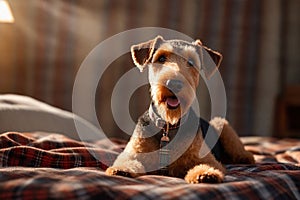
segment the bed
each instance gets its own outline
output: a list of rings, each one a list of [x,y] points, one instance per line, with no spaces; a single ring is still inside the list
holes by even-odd
[[[227,171],[224,183],[218,184],[188,184],[182,179],[172,177],[148,175],[142,176],[135,179],[117,176],[107,176],[104,171],[116,158],[126,145],[126,141],[118,139],[102,139],[94,136],[97,134],[90,123],[74,114],[54,107],[29,97],[25,96],[7,94],[0,96],[0,200],[17,199],[155,199],[300,199],[300,139],[281,139],[261,137],[248,137],[242,138],[245,147],[255,155],[256,165],[226,165]],[[74,120],[86,134],[84,138],[77,135]]]
[[[84,142],[73,139],[61,134],[42,132],[8,132],[0,134],[0,199],[300,199],[300,140],[294,139],[281,139],[257,137],[249,137],[241,138],[246,148],[254,154],[257,163],[253,165],[225,165],[228,171],[223,184],[187,184],[184,180],[172,177],[148,175],[142,176],[134,179],[116,176],[107,176],[104,171],[114,160],[126,145],[126,141],[113,139],[114,146],[109,145],[108,139],[96,140],[92,142]]]

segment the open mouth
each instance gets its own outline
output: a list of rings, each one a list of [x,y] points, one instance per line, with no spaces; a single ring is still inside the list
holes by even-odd
[[[167,97],[165,101],[166,103],[168,108],[171,109],[177,109],[180,105],[180,100],[175,96],[169,96],[171,97]]]

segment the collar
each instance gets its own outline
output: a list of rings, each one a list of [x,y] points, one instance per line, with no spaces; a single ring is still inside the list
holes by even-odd
[[[152,102],[149,107],[149,116],[152,121],[153,121],[156,126],[157,127],[164,130],[165,131],[176,129],[177,129],[186,122],[186,121],[188,117],[188,113],[183,116],[176,124],[172,125],[165,121],[158,113],[156,107],[155,107],[153,102]]]

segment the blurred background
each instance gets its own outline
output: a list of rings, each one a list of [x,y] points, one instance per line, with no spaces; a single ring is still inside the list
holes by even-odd
[[[97,0],[6,0],[13,14],[14,20],[0,22],[0,94],[13,93],[27,95],[63,109],[72,111],[72,95],[73,83],[77,72],[82,62],[92,49],[102,41],[125,30],[141,27],[161,27],[175,30],[183,33],[195,39],[201,39],[205,45],[222,53],[224,57],[220,70],[224,82],[227,95],[227,117],[241,136],[252,135],[286,137],[300,137],[300,32],[300,0],[151,0]],[[121,131],[113,120],[110,108],[110,99],[114,86],[120,77],[134,66],[128,53],[118,59],[106,70],[99,83],[96,100],[96,107],[99,122],[104,130],[109,136],[125,138],[129,137]],[[130,101],[130,112],[134,120],[146,110],[149,104],[148,85],[137,90]],[[209,98],[204,88],[199,95],[208,101],[201,104],[201,112],[205,118],[209,118],[210,108]]]

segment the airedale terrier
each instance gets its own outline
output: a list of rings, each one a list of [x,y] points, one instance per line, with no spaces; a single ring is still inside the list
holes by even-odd
[[[208,123],[197,115],[192,107],[193,102],[196,97],[195,92],[199,82],[200,76],[200,71],[203,70],[206,76],[210,77],[219,66],[222,59],[222,54],[205,47],[199,39],[191,43],[181,40],[164,40],[160,35],[154,39],[131,47],[131,52],[134,63],[142,72],[147,65],[149,70],[150,93],[153,101],[148,109],[139,119],[132,136],[123,152],[118,156],[113,165],[106,170],[107,175],[118,175],[131,177],[135,177],[146,174],[160,174],[183,178],[189,183],[218,183],[222,182],[226,171],[222,164],[233,163],[240,163],[249,164],[254,163],[253,155],[245,150],[243,145],[236,133],[224,118],[214,118]],[[209,146],[204,138],[208,135],[209,125],[214,130],[209,137],[218,140],[213,146]],[[213,61],[213,67],[209,68],[209,60]],[[210,150],[203,154],[203,149]],[[211,58],[207,60],[207,55]]]

